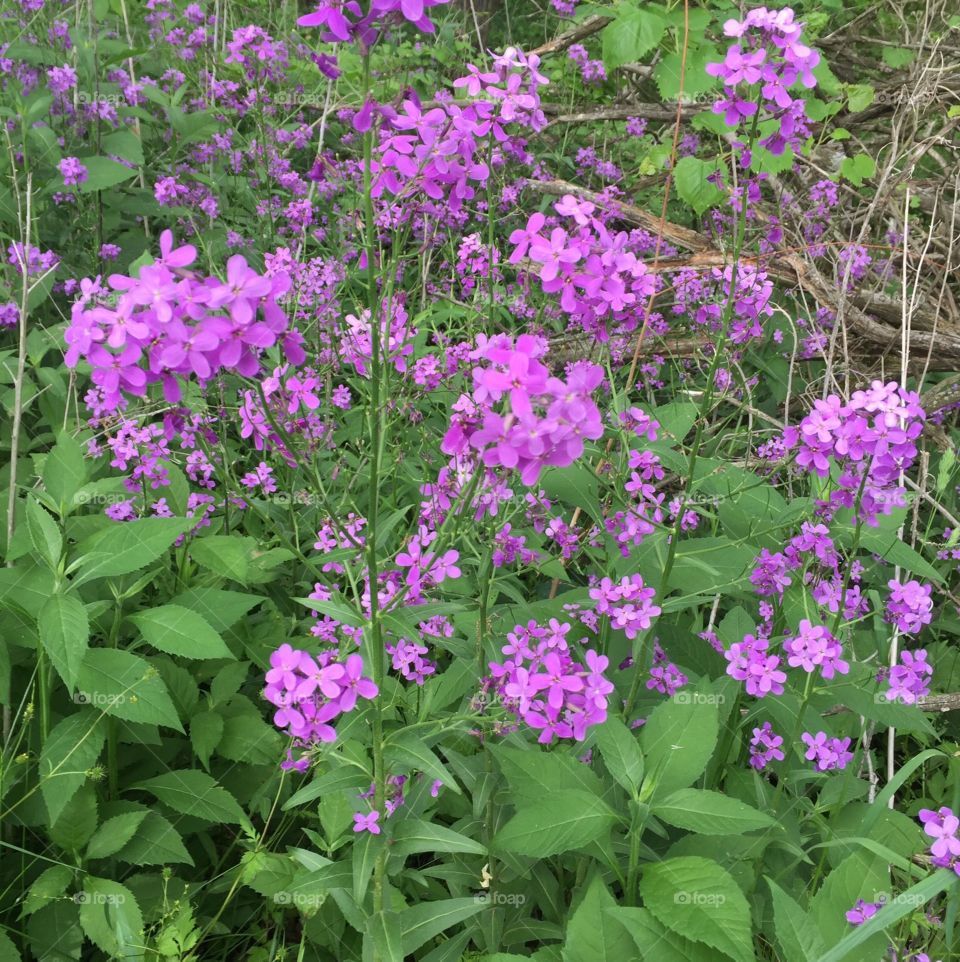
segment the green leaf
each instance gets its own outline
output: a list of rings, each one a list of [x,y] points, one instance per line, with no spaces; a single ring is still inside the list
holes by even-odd
[[[900,539],[895,531],[885,531],[864,526],[861,531],[860,543],[863,548],[883,558],[887,563],[895,565],[919,577],[942,584],[945,578],[916,551]]]
[[[45,869],[34,881],[23,904],[22,912],[23,916],[27,916],[48,905],[53,901],[62,898],[73,879],[73,871],[69,866],[57,864]],[[2,950],[0,952],[0,962],[3,962]]]
[[[146,865],[162,865],[174,863],[184,863],[192,866],[194,862],[185,847],[179,834],[167,819],[155,812],[148,812],[137,832],[115,856],[122,861],[139,866]]]
[[[369,916],[366,921],[365,938],[369,939],[372,945],[372,949],[369,956],[387,962],[404,962],[404,956],[401,925],[399,913],[391,911],[381,911]],[[369,957],[365,946],[364,958]]]
[[[662,924],[687,938],[702,942],[740,962],[755,962],[752,941],[749,904],[731,875],[717,863],[705,858],[686,856],[647,864],[644,869],[640,889],[644,904]]]
[[[804,910],[782,889],[771,878],[766,877],[773,898],[774,918],[776,935],[785,957],[798,962],[818,962],[826,949],[825,945],[816,926]]]
[[[144,955],[143,919],[135,897],[125,886],[115,881],[88,876],[84,881],[82,891],[78,894],[80,923],[85,935],[99,948],[113,958],[132,959],[142,959]]]
[[[349,764],[317,777],[313,781],[299,789],[281,807],[286,811],[314,800],[321,796],[347,790],[354,790],[368,787],[372,776]]]
[[[77,686],[83,703],[93,705],[98,711],[130,721],[162,725],[183,732],[178,716],[165,685],[155,669],[144,659],[122,650],[88,649],[78,677]]]
[[[578,789],[569,789],[561,794],[542,798],[537,802],[525,799],[518,803],[519,811],[496,835],[492,842],[492,847],[505,853],[544,857],[583,847],[607,834],[617,818],[615,814],[600,798]]]
[[[91,193],[111,187],[124,182],[136,176],[137,171],[107,157],[81,157],[81,163],[87,168],[88,178],[78,187],[79,193]]]
[[[250,821],[232,795],[224,789],[209,775],[201,771],[189,769],[169,772],[136,784],[132,787],[148,791],[175,811],[212,822],[245,825]]]
[[[22,962],[22,957],[13,942],[5,932],[0,931],[0,962]]]
[[[708,209],[720,203],[724,196],[723,192],[706,178],[717,171],[717,162],[704,160],[691,156],[686,156],[677,161],[673,173],[673,178],[679,197],[700,216]]]
[[[644,763],[637,737],[618,717],[610,715],[605,722],[596,729],[596,739],[605,764],[616,781],[632,795],[636,792],[643,777]]]
[[[882,48],[881,55],[883,62],[888,66],[895,69],[904,67],[912,63],[915,58],[915,52],[909,48],[897,47],[885,47]]]
[[[187,608],[172,603],[133,615],[129,618],[139,629],[145,639],[154,647],[166,653],[195,659],[230,658],[234,657],[220,636],[201,615]]]
[[[35,498],[31,497],[26,502],[26,518],[28,534],[34,552],[50,570],[55,572],[58,570],[62,548],[62,538],[58,525],[48,512],[42,508]]]
[[[875,96],[875,90],[870,84],[850,84],[845,86],[845,90],[849,109],[853,114],[864,110],[873,103]]]
[[[452,790],[457,794],[462,794],[462,790],[451,773],[445,768],[436,755],[423,741],[410,734],[400,733],[389,738],[385,747],[385,757],[399,768],[408,767],[421,771],[432,780],[440,780],[445,788]]]
[[[574,508],[580,508],[594,519],[602,517],[598,493],[598,483],[596,473],[590,468],[580,463],[561,468],[551,468],[544,472],[540,485],[550,500],[559,500]]]
[[[252,609],[264,600],[262,596],[243,592],[238,592],[209,587],[192,587],[171,599],[171,603],[187,608],[200,614],[216,632],[224,632],[242,618]]]
[[[62,808],[56,820],[51,823],[49,830],[49,837],[57,846],[71,853],[79,853],[93,834],[98,824],[98,811],[97,796],[91,783],[84,783]]]
[[[198,564],[234,581],[244,584],[249,580],[252,556],[257,546],[255,539],[248,537],[239,537],[223,535],[199,538],[190,546],[190,557]]]
[[[938,869],[931,876],[912,886],[885,905],[871,918],[847,934],[822,956],[818,957],[817,962],[843,962],[849,958],[849,953],[874,937],[887,938],[886,932],[899,920],[918,911],[927,902],[944,892],[957,889],[960,882],[956,874],[945,869]]]
[[[521,749],[506,745],[493,745],[491,750],[509,784],[513,795],[538,799],[571,789],[575,789],[599,797],[603,794],[603,784],[597,775],[588,766],[571,756],[557,752],[545,753],[537,747]]]
[[[42,478],[45,489],[59,506],[62,514],[72,505],[74,496],[87,480],[87,466],[80,443],[67,432],[63,432],[59,436],[56,444],[47,456],[43,467]]]
[[[562,957],[563,962],[627,962],[638,957],[633,940],[628,932],[607,914],[607,910],[615,908],[617,903],[607,889],[599,875],[594,875],[582,899],[568,921]]]
[[[640,9],[621,2],[616,18],[604,28],[601,35],[602,45],[602,56],[607,72],[611,73],[623,64],[637,62],[658,45],[666,29],[666,23],[662,17],[648,9]]]
[[[829,948],[840,942],[851,929],[843,914],[859,899],[875,901],[876,894],[890,890],[889,866],[883,858],[858,849],[848,856],[828,874],[810,902],[809,911],[822,938]],[[874,939],[866,952],[853,957],[845,962],[865,962],[870,958],[879,958],[888,942],[881,934]]]
[[[189,729],[192,749],[206,769],[209,769],[210,758],[220,741],[224,728],[224,719],[217,711],[201,711],[192,716],[189,723]]]
[[[686,702],[672,700],[661,703],[651,713],[640,732],[640,745],[645,757],[647,774],[645,784],[654,799],[660,799],[677,789],[689,787],[703,772],[714,751],[718,735],[719,726],[717,706],[705,699]]]
[[[403,856],[425,852],[443,852],[487,855],[487,849],[480,843],[460,833],[423,819],[405,819],[398,824],[394,830],[391,849],[393,855]]]
[[[38,620],[39,638],[53,665],[71,693],[75,687],[88,649],[89,635],[89,625],[85,605],[74,595],[55,594],[41,611]]]
[[[648,909],[617,906],[606,910],[607,914],[626,929],[633,939],[640,952],[641,958],[650,962],[714,962],[718,962],[715,953],[704,945],[691,941],[663,926]]]
[[[840,174],[857,187],[862,186],[865,179],[872,177],[876,169],[875,161],[867,154],[861,153],[851,157],[845,157],[841,163]]]
[[[769,815],[754,808],[739,800],[714,791],[686,788],[672,793],[652,807],[652,814],[668,824],[704,835],[734,835],[778,825],[777,821]]]
[[[74,564],[80,571],[73,584],[79,585],[96,578],[126,574],[140,569],[158,559],[173,543],[179,536],[189,530],[194,522],[190,519],[168,518],[145,518],[111,526],[90,545],[88,553]]]
[[[107,819],[97,830],[89,841],[85,855],[86,859],[106,858],[119,852],[135,834],[148,814],[147,810],[137,810],[120,814]]]
[[[724,58],[712,44],[693,49],[688,49],[684,58],[679,52],[666,53],[654,67],[653,75],[662,99],[667,102],[674,103],[681,97],[692,101],[718,86],[718,80],[706,73],[706,64],[712,62],[721,62]]]
[[[66,805],[87,779],[87,772],[96,765],[106,739],[106,725],[102,717],[89,708],[84,708],[60,721],[50,732],[41,751],[39,763],[40,789],[51,823],[55,823]]]
[[[473,916],[487,907],[485,900],[475,897],[422,902],[402,910],[398,914],[402,937],[402,951],[404,957],[412,954],[431,939],[455,925]]]

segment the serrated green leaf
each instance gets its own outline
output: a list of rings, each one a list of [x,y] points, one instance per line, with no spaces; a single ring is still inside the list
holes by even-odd
[[[236,824],[247,824],[249,820],[232,795],[224,789],[209,775],[198,770],[185,769],[166,773],[138,783],[132,787],[150,792],[166,805],[181,813],[217,823]]]
[[[60,721],[50,732],[42,747],[39,762],[40,788],[51,824],[57,821],[66,804],[87,780],[87,772],[96,765],[106,739],[106,723],[92,708],[84,708]]]
[[[491,844],[494,849],[506,853],[541,857],[545,857],[585,846],[603,837],[616,821],[616,814],[597,796],[575,789],[569,789],[561,794],[543,798],[538,802],[526,799],[517,802],[519,810],[495,836]]]
[[[88,649],[89,635],[89,626],[86,608],[76,595],[54,594],[42,610],[38,619],[39,638],[53,665],[70,692],[74,690]]]
[[[749,904],[731,875],[720,864],[705,858],[686,856],[648,864],[644,868],[640,888],[644,904],[661,923],[684,937],[706,944],[739,962],[755,962],[752,940]]]
[[[668,824],[704,835],[734,835],[779,825],[773,817],[750,806],[738,799],[714,791],[688,788],[678,790],[663,798],[651,809],[652,814]]]
[[[183,657],[202,659],[233,658],[234,656],[218,634],[200,614],[187,608],[173,604],[169,604],[138,613],[129,618],[134,623],[148,642],[160,651]]]

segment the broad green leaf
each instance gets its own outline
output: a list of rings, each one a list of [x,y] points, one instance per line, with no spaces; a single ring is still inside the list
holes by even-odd
[[[603,61],[609,75],[617,68],[627,63],[637,62],[657,46],[665,32],[666,24],[662,17],[648,8],[642,9],[621,2],[616,18],[604,28],[601,35]]]
[[[90,545],[87,554],[74,563],[80,572],[73,584],[78,585],[96,578],[126,574],[140,569],[158,559],[173,543],[177,538],[192,527],[193,521],[189,519],[169,518],[145,518],[128,522],[118,523],[107,530]]]
[[[192,749],[206,769],[209,769],[209,761],[223,734],[224,726],[224,719],[217,711],[201,711],[192,716],[189,723],[189,729]]]
[[[412,954],[431,939],[455,925],[466,920],[486,908],[486,902],[482,899],[473,897],[451,899],[439,901],[422,902],[402,910],[398,913],[402,936],[402,949],[404,957]]]
[[[852,157],[845,157],[841,163],[840,168],[841,175],[857,187],[862,186],[865,179],[872,177],[876,170],[876,164],[872,157],[863,152]]]
[[[663,100],[674,105],[681,97],[693,103],[702,94],[717,87],[718,80],[706,73],[706,63],[723,61],[723,57],[715,47],[708,45],[686,50],[686,57],[678,52],[666,53],[654,67],[653,76]]]
[[[232,795],[224,789],[209,775],[198,770],[187,770],[169,772],[138,783],[132,787],[148,791],[175,811],[217,823],[238,824],[248,824],[247,817]]]
[[[603,793],[603,783],[590,767],[572,756],[558,752],[546,753],[536,746],[526,750],[506,745],[495,745],[490,748],[514,795],[537,799],[570,789],[575,789],[600,797]]]
[[[258,545],[254,538],[223,535],[216,535],[197,539],[190,545],[190,557],[197,563],[223,577],[245,584],[249,580],[252,557]]]
[[[496,835],[492,842],[492,848],[505,853],[544,857],[583,847],[605,835],[616,821],[616,814],[598,797],[578,789],[569,789],[563,793],[544,797],[537,801],[525,798],[518,803],[519,810]]]
[[[707,161],[691,156],[686,156],[677,161],[673,173],[673,180],[680,198],[700,216],[709,208],[717,205],[724,197],[723,192],[707,177],[717,171],[717,161]]]
[[[0,931],[0,962],[22,962],[22,957],[13,942],[5,932]]]
[[[61,809],[57,818],[49,827],[49,837],[57,846],[71,853],[79,853],[93,834],[98,824],[98,809],[97,796],[91,783],[85,783],[78,789]]]
[[[115,881],[88,876],[84,879],[82,891],[78,894],[80,923],[85,935],[99,948],[113,958],[130,959],[144,958],[143,918],[135,897],[129,889]]]
[[[87,779],[87,772],[96,765],[106,739],[106,724],[103,718],[90,708],[83,708],[60,721],[50,732],[41,750],[39,764],[40,788],[51,824],[57,821],[64,807]]]
[[[132,615],[130,619],[138,628],[146,640],[154,647],[169,654],[198,659],[229,658],[235,657],[218,634],[203,617],[190,609],[173,604],[168,604]]]
[[[87,466],[80,443],[67,432],[60,434],[56,444],[47,456],[42,473],[42,478],[45,489],[60,507],[62,514],[71,505],[75,494],[86,481],[87,475]]]
[[[74,877],[74,871],[67,865],[52,865],[41,873],[32,884],[23,905],[22,914],[27,916],[50,904],[54,900],[62,898],[65,894]],[[0,952],[0,962],[4,959]]]
[[[829,872],[810,902],[809,912],[828,948],[834,946],[849,932],[850,926],[844,915],[845,911],[853,907],[857,900],[876,901],[881,893],[889,893],[891,888],[889,867],[884,859],[859,849],[846,857],[840,865]],[[885,948],[884,936],[879,935],[861,952],[852,956],[844,962],[864,962],[868,959],[879,957]]]
[[[541,477],[539,484],[551,501],[559,500],[574,508],[580,508],[592,518],[601,518],[602,514],[598,494],[598,482],[596,474],[590,467],[582,464],[575,464],[561,468],[548,468]]]
[[[885,531],[863,526],[860,533],[860,541],[862,548],[883,558],[887,563],[895,565],[921,578],[943,584],[943,576],[915,550],[898,538],[896,532]]]
[[[56,522],[42,506],[31,496],[26,503],[26,515],[27,529],[32,547],[36,556],[40,558],[51,571],[58,571],[62,547],[62,535]]]
[[[85,857],[88,859],[105,858],[113,855],[120,851],[135,834],[148,814],[146,810],[138,810],[120,814],[107,819],[97,830],[88,843]]]
[[[717,957],[714,951],[703,944],[691,941],[663,926],[648,909],[617,906],[606,910],[607,915],[625,928],[634,941],[644,962],[717,962]]]
[[[176,863],[195,864],[187,851],[179,834],[167,819],[156,812],[149,812],[135,834],[115,856],[121,860],[134,865],[162,865]]]
[[[749,904],[731,875],[717,863],[704,858],[688,856],[648,864],[644,867],[640,888],[644,904],[661,923],[684,937],[706,944],[739,962],[755,962],[752,941]]]
[[[78,187],[79,193],[91,193],[118,185],[136,176],[136,170],[107,157],[81,157],[81,163],[87,168],[88,178]]]
[[[798,962],[818,962],[826,949],[825,945],[814,922],[793,898],[768,877],[766,880],[772,893],[776,936],[785,957]]]
[[[86,608],[76,595],[54,594],[40,612],[38,620],[39,638],[55,669],[71,692],[75,687],[88,649],[89,635],[89,626]]]
[[[607,914],[607,910],[616,907],[616,902],[598,875],[594,876],[578,906],[568,921],[562,957],[564,962],[628,962],[639,957],[630,934]]]
[[[669,700],[658,705],[649,716],[640,733],[640,745],[645,757],[646,770],[644,796],[660,799],[678,789],[689,787],[703,772],[714,751],[718,735],[719,726],[717,705],[705,700],[692,700],[688,702]]]
[[[487,849],[480,843],[460,833],[440,825],[421,819],[405,819],[396,826],[393,833],[391,849],[391,854],[404,856],[424,852],[443,852],[487,855]]]
[[[123,650],[93,648],[87,651],[77,682],[78,699],[104,713],[131,721],[166,726],[182,732],[178,716],[165,685],[154,667],[144,659]]]
[[[367,917],[365,933],[365,940],[370,939],[372,950],[369,955],[384,962],[404,962],[404,956],[401,924],[398,912],[389,911],[381,911]],[[363,957],[367,957],[366,950]]]
[[[907,916],[915,913],[929,901],[944,892],[958,889],[960,881],[955,873],[945,869],[938,869],[931,876],[912,886],[885,905],[871,918],[845,935],[831,948],[818,958],[816,962],[848,962],[853,952],[872,939],[879,946],[887,938],[887,933],[895,923]]]
[[[30,951],[29,959],[41,959],[45,962],[69,962],[80,959],[84,938],[79,922],[79,906],[71,899],[55,901],[31,915],[27,927]]]
[[[668,824],[704,835],[734,835],[778,825],[775,819],[739,800],[714,791],[686,788],[672,793],[658,802],[651,810],[656,817]]]
[[[216,632],[222,633],[233,625],[263,600],[263,596],[202,586],[190,588],[172,599],[170,603],[191,609],[201,615]]]
[[[296,791],[281,807],[286,811],[315,800],[323,795],[348,790],[364,789],[370,786],[372,776],[351,765],[347,765],[333,770],[317,777],[313,781]]]
[[[616,781],[631,794],[636,792],[643,777],[644,763],[637,736],[616,716],[611,715],[596,730],[597,743],[607,768]]]

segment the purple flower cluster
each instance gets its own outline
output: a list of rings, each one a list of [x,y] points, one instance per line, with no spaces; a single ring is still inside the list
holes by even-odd
[[[654,638],[652,664],[650,670],[650,677],[646,683],[646,689],[655,690],[671,698],[680,688],[687,684],[689,679],[676,665],[669,661],[658,641]]]
[[[569,230],[557,226],[545,234],[546,216],[538,212],[530,216],[525,228],[514,230],[509,239],[515,247],[508,261],[516,265],[526,257],[538,266],[537,273],[544,293],[558,294],[560,309],[586,331],[606,341],[613,330],[630,331],[637,327],[647,300],[657,287],[655,277],[631,249],[630,233],[624,232],[612,233],[594,213],[597,205],[566,195],[553,206],[558,214],[572,222]]]
[[[783,761],[785,756],[782,750],[783,738],[774,732],[770,722],[764,722],[762,726],[753,729],[753,736],[750,742],[750,765],[757,771],[762,770],[773,761]]]
[[[277,708],[273,718],[274,724],[296,740],[298,746],[307,748],[318,742],[334,742],[337,733],[330,723],[339,715],[353,710],[359,698],[372,699],[379,693],[375,683],[363,675],[363,659],[358,653],[351,654],[343,662],[335,661],[335,652],[327,651],[315,657],[284,642],[270,657],[270,667],[265,677],[264,697]],[[306,770],[309,761],[302,759],[294,766],[301,771]]]
[[[654,588],[645,586],[642,577],[638,574],[624,577],[618,583],[604,577],[596,587],[591,588],[589,592],[591,599],[595,601],[595,610],[597,614],[608,616],[612,627],[623,631],[628,639],[633,640],[639,632],[649,629],[653,619],[660,615],[662,608],[651,603],[656,593]]]
[[[436,28],[425,13],[427,9],[447,3],[449,0],[371,0],[366,14],[357,0],[326,0],[317,10],[298,19],[297,24],[302,27],[323,27],[326,31],[322,38],[326,42],[351,42],[357,40],[367,47],[375,41],[380,23],[387,21],[391,16],[408,21],[423,32],[432,33]]]
[[[936,867],[952,869],[959,876],[960,874],[960,818],[948,807],[944,806],[937,810],[921,809],[918,816],[926,835],[934,840],[930,848],[931,861]]]
[[[509,335],[501,334],[488,339],[481,334],[470,359],[487,363],[475,365],[472,372],[474,386],[472,395],[462,395],[442,444],[442,451],[449,455],[463,454],[472,449],[482,455],[483,464],[517,470],[524,485],[534,485],[544,466],[567,466],[582,456],[585,440],[595,440],[603,434],[602,415],[590,396],[603,380],[603,369],[598,365],[584,361],[571,365],[566,382],[554,377],[539,359],[546,352],[543,340],[524,334],[514,341]],[[508,402],[504,413],[497,413],[493,407],[504,399]]]
[[[759,698],[770,694],[779,695],[783,693],[786,674],[779,667],[781,659],[768,651],[769,643],[768,639],[747,634],[741,643],[733,643],[724,655],[728,663],[726,673],[737,680],[745,682],[746,689],[749,694]]]
[[[435,212],[459,211],[464,202],[474,198],[474,184],[485,184],[490,176],[490,166],[484,158],[490,150],[483,142],[489,138],[501,145],[510,140],[504,125],[517,124],[539,130],[546,125],[537,90],[549,81],[538,70],[539,58],[509,47],[502,55],[494,58],[492,71],[484,72],[468,63],[469,74],[454,81],[454,87],[465,91],[472,99],[466,104],[452,101],[424,110],[416,96],[405,99],[398,114],[390,108],[380,108],[385,118],[372,170],[374,175],[372,193],[375,198],[390,194],[395,205],[417,188],[433,201]]]
[[[806,760],[815,761],[815,766],[818,771],[843,770],[853,757],[853,753],[848,750],[851,742],[851,737],[839,738],[829,737],[822,730],[813,735],[809,733],[802,733],[801,738],[808,750],[805,755]]]
[[[88,179],[88,169],[75,157],[70,156],[62,159],[58,164],[58,169],[63,177],[65,186],[78,185],[84,182]]]
[[[889,673],[889,686],[884,696],[889,700],[911,705],[916,703],[918,699],[929,694],[930,690],[928,680],[933,673],[933,667],[926,661],[927,653],[923,648],[914,652],[905,650],[900,652],[899,659],[900,663],[891,667]]]
[[[588,727],[606,721],[609,695],[615,688],[603,675],[609,660],[589,648],[585,653],[586,668],[575,660],[566,637],[572,625],[551,619],[548,626],[541,626],[532,620],[525,626],[517,625],[502,650],[509,658],[502,664],[491,661],[490,668],[496,689],[506,710],[540,733],[538,742],[549,745],[555,737],[584,740]]]
[[[921,630],[923,626],[930,623],[932,619],[933,602],[931,598],[932,586],[913,580],[902,583],[892,578],[888,583],[890,593],[886,605],[886,619],[897,627],[902,634],[915,634]]]
[[[592,84],[600,83],[607,79],[604,65],[602,60],[591,60],[585,47],[581,44],[572,44],[568,51],[569,58],[580,68],[582,77],[585,83]]]
[[[758,142],[775,154],[782,154],[787,146],[798,145],[809,133],[804,99],[791,96],[788,89],[799,80],[808,89],[817,86],[812,71],[821,60],[818,53],[800,42],[803,24],[795,23],[793,9],[770,10],[759,7],[750,10],[742,21],[731,19],[724,24],[724,34],[739,41],[729,47],[723,62],[706,64],[707,73],[723,80],[725,97],[714,104],[712,112],[723,115],[728,126],[738,127],[743,120],[754,117],[758,109],[757,98],[769,117],[776,121],[773,132]]]
[[[195,376],[203,386],[225,368],[249,376],[260,371],[260,353],[281,341],[289,358],[299,364],[304,358],[299,334],[287,331],[287,317],[276,301],[290,287],[288,275],[260,276],[238,254],[228,259],[226,279],[202,278],[186,269],[196,258],[196,248],[189,244],[175,249],[171,231],[163,231],[160,240],[161,259],[141,268],[138,278],[112,274],[108,279],[111,292],[102,287],[99,279],[81,281],[81,296],[73,305],[70,324],[64,335],[68,347],[64,362],[74,368],[82,357],[92,366],[92,381],[102,392],[104,410],[116,410],[124,393],[143,396],[149,383],[161,382],[165,399],[172,404],[182,397],[177,377]]]
[[[788,427],[783,434],[788,449],[797,449],[796,462],[799,467],[825,478],[830,475],[831,459],[840,469],[838,485],[822,508],[825,514],[842,507],[858,509],[861,519],[876,527],[878,514],[891,514],[894,507],[904,505],[904,489],[898,485],[899,472],[909,468],[917,454],[916,441],[922,431],[925,415],[917,394],[900,387],[894,382],[874,380],[868,390],[855,392],[846,405],[836,394],[815,402],[813,410],[805,416],[798,427]]]
[[[824,626],[814,625],[807,619],[801,619],[796,637],[787,638],[784,642],[784,650],[788,656],[788,664],[792,667],[801,667],[808,673],[812,673],[818,666],[824,679],[831,680],[836,673],[845,674],[849,673],[849,664],[842,659],[842,648],[839,642]]]

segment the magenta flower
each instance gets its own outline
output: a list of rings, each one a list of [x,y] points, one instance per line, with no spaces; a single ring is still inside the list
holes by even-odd
[[[358,833],[366,831],[374,835],[381,835],[381,829],[378,823],[380,813],[376,810],[372,810],[368,814],[356,813],[353,816],[354,821],[353,832]]]

